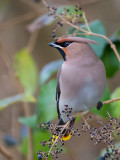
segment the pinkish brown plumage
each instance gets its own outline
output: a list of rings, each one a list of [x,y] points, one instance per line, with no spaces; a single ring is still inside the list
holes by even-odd
[[[59,124],[62,124],[67,122],[67,117],[61,115],[62,111],[65,107],[65,105],[68,105],[71,109],[72,107],[72,114],[76,113],[77,112],[84,111],[88,110],[96,105],[100,100],[104,93],[106,84],[106,74],[105,69],[103,64],[89,44],[90,43],[96,44],[96,42],[85,38],[75,37],[68,37],[64,38],[60,38],[57,42],[53,43],[50,43],[50,46],[57,48],[60,52],[64,60],[64,62],[58,72],[57,81],[57,92],[56,96],[57,104],[59,119],[60,120]]]

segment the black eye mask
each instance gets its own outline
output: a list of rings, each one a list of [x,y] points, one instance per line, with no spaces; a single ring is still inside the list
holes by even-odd
[[[72,42],[66,41],[67,42],[60,43],[56,42],[55,44],[59,46],[64,47],[64,48],[69,46]],[[56,47],[59,51],[62,56],[64,61],[66,61],[66,56],[64,52],[61,48],[57,47]]]
[[[67,47],[73,42],[65,41],[67,42],[60,43],[56,42],[55,44],[60,46],[63,47]]]

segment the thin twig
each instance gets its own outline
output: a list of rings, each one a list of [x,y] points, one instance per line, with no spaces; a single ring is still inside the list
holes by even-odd
[[[10,78],[11,78],[13,83],[14,83],[14,87],[18,90],[19,90],[20,93],[24,93],[24,90],[18,78],[17,80],[15,77],[15,73],[12,67],[11,67],[12,65],[7,54],[4,50],[3,47],[1,47],[3,52],[3,54],[2,54],[4,59],[6,63],[6,65],[8,69]],[[28,156],[28,160],[33,160],[33,144],[32,133],[32,129],[28,127],[28,131],[29,145],[28,143],[29,147],[28,148],[29,152]],[[30,107],[28,104],[29,103],[24,103],[25,116],[27,117],[31,115],[30,112],[31,112]],[[1,46],[3,45],[1,44],[0,44]]]
[[[90,29],[86,16],[84,11],[83,13],[83,17],[85,21],[86,26],[89,32],[91,33],[91,29]]]
[[[120,99],[120,97],[116,98],[113,98],[113,99],[102,102],[104,104],[102,105],[112,103],[116,101],[119,101]],[[80,116],[84,114],[84,112],[82,113],[83,112],[78,112],[80,113],[76,113],[76,114],[72,116],[75,117]]]
[[[4,147],[3,146],[2,144],[0,147],[0,153],[4,155],[8,160],[16,160],[12,157],[14,156]]]
[[[0,24],[0,30],[4,31],[5,30],[13,26],[23,22],[30,19],[34,18],[40,15],[40,12],[39,15],[37,11],[32,11],[34,12],[27,13],[23,15],[17,16],[19,17],[14,18],[11,20],[9,20],[5,22]]]
[[[30,38],[28,42],[27,48],[30,54],[31,53],[32,53],[34,49],[35,45],[39,35],[39,30],[36,31],[32,33],[31,32]]]
[[[35,3],[33,2],[35,1],[22,0],[18,0],[21,4],[22,2],[22,6],[23,4],[27,6],[25,7],[29,7],[33,10],[37,10],[38,13],[40,10],[41,10],[39,5]],[[17,3],[18,3],[18,2],[17,1]]]
[[[57,141],[59,137],[59,135],[55,140],[50,149],[48,153],[48,156],[50,154],[53,148]]]
[[[85,111],[86,112],[81,112],[77,113],[74,115],[72,116],[74,117],[81,116],[85,123],[88,127],[89,130],[90,126],[87,122],[83,116],[83,114],[89,113]],[[112,103],[116,101],[120,100],[120,97],[117,98],[116,98],[106,101],[102,102],[103,104],[107,104]],[[48,154],[48,156],[51,152],[58,139],[60,138],[60,133],[57,138],[56,138],[49,151]],[[64,125],[60,127],[63,127],[61,133],[70,125],[70,120]],[[59,126],[58,125],[58,127],[59,127]]]
[[[70,125],[70,121],[69,121],[63,126],[62,130],[58,136],[55,140],[50,149],[48,153],[48,156],[50,154],[53,148],[57,141],[60,137],[60,135],[64,130],[65,129]]]
[[[87,35],[95,36],[103,38],[108,42],[109,42],[110,45],[112,50],[113,50],[116,55],[119,62],[120,62],[120,56],[116,48],[116,47],[110,39],[106,36],[99,34],[94,33],[90,31],[86,31],[86,30],[79,27],[80,26],[75,25],[63,17],[63,16],[56,13],[54,13],[54,17],[55,16],[62,20],[63,22],[63,23],[67,24],[76,29],[83,32]],[[53,9],[49,7],[45,0],[42,0],[42,1],[44,4],[49,10],[50,11],[55,11]],[[87,22],[86,16],[85,18],[85,22]],[[88,22],[86,25],[87,25],[87,28],[90,28],[88,26]]]
[[[28,127],[28,140],[29,138],[28,145],[28,154],[27,157],[28,155],[27,160],[33,160],[33,132],[32,128]],[[28,103],[23,103],[25,112],[25,116],[28,117],[31,115],[31,111],[30,107]]]
[[[116,98],[114,98],[110,100],[102,102],[103,104],[107,104],[112,103],[116,101],[119,101],[120,99],[120,97]]]

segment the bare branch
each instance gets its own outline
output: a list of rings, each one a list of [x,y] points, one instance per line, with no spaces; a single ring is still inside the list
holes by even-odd
[[[48,153],[48,156],[50,154],[57,141],[60,137],[60,135],[65,129],[69,127],[70,123],[70,119],[65,125],[61,126],[62,128],[62,130],[58,136],[55,140],[50,149]],[[83,116],[85,114],[89,112],[87,111],[83,112],[76,113],[75,115],[72,116],[74,117],[81,116],[83,120],[88,127],[89,130],[90,128],[90,126],[87,122]],[[103,104],[107,104],[112,103],[116,101],[120,100],[120,97],[117,98],[116,98],[106,101],[102,102]],[[58,125],[58,127],[59,127],[59,126]]]
[[[37,39],[38,39],[39,34],[39,30],[38,30],[33,33],[31,33],[28,43],[27,48],[29,53],[32,53],[36,44]]]
[[[15,25],[23,22],[30,19],[37,17],[38,13],[38,11],[32,11],[34,12],[27,13],[23,15],[21,15],[17,17],[12,19],[5,22],[0,25],[0,30],[4,31],[5,30]]]
[[[84,11],[83,13],[83,17],[85,21],[86,26],[89,32],[90,33],[91,33],[91,29],[90,29],[86,16]]]
[[[112,103],[116,101],[119,101],[120,99],[120,97],[116,98],[114,98],[110,100],[102,102],[103,104],[107,104]]]
[[[1,145],[0,148],[0,153],[4,155],[8,160],[15,160],[12,155],[6,148]]]
[[[110,39],[106,36],[99,34],[98,34],[91,32],[91,31],[88,24],[87,19],[84,12],[83,16],[84,14],[84,19],[87,27],[88,29],[88,31],[86,31],[86,30],[79,27],[80,26],[75,25],[71,22],[64,18],[63,16],[56,13],[54,13],[54,17],[55,16],[62,20],[63,22],[63,23],[67,24],[76,29],[79,31],[81,31],[85,33],[87,35],[95,36],[103,38],[110,44],[111,48],[114,52],[116,55],[119,62],[120,62],[120,56],[116,48],[116,47]],[[50,7],[49,7],[45,0],[42,0],[42,1],[44,4],[49,10],[50,11],[55,11]]]
[[[64,124],[61,132],[60,132],[58,136],[55,140],[50,149],[48,153],[48,156],[50,154],[53,148],[57,141],[60,137],[60,134],[70,125],[70,121],[68,121],[65,125]]]

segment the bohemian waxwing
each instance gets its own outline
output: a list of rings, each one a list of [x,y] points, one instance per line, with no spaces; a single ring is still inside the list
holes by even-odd
[[[99,102],[105,90],[106,82],[106,74],[104,64],[103,64],[89,44],[89,43],[96,44],[96,42],[92,40],[84,38],[78,37],[68,37],[64,38],[61,38],[56,41],[58,42],[49,43],[49,45],[53,47],[58,49],[64,60],[64,62],[58,72],[57,77],[56,102],[57,100],[57,109],[59,121],[59,125],[61,125],[65,124],[68,120],[66,116],[62,114],[62,111],[65,110],[65,105],[66,105],[70,108],[72,108],[72,114],[79,112],[88,110],[98,104],[98,109],[100,109],[102,103]]]

